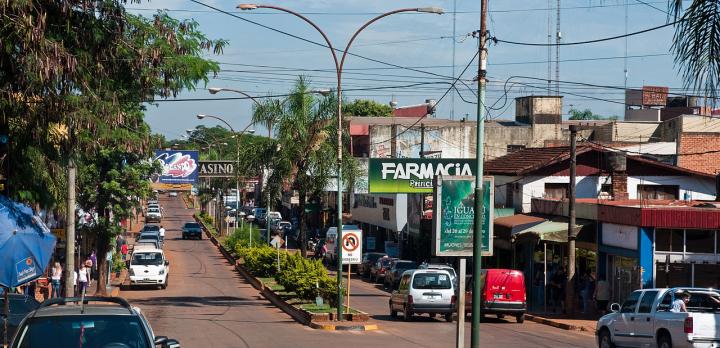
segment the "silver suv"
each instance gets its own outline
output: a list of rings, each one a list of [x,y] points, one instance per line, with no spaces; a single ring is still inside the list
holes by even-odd
[[[124,348],[180,348],[179,341],[163,336],[155,336],[148,322],[137,308],[131,306],[126,300],[116,297],[86,297],[82,298],[56,298],[45,301],[35,310],[29,313],[20,325],[10,347],[15,348],[60,347],[101,347]]]

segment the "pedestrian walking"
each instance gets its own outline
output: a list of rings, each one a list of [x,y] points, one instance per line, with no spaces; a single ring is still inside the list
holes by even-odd
[[[603,315],[607,312],[607,308],[610,297],[610,288],[609,284],[606,280],[604,275],[600,275],[598,279],[596,286],[595,286],[593,298],[595,299],[596,307],[600,314]]]
[[[582,308],[581,313],[587,313],[589,308],[588,304],[589,304],[591,294],[595,293],[594,292],[595,284],[595,280],[593,275],[590,270],[587,270],[581,279],[580,291],[580,295],[582,300]]]
[[[62,275],[62,267],[59,262],[55,262],[51,270],[51,291],[50,298],[60,297],[60,286]]]
[[[87,289],[90,283],[91,278],[90,274],[92,263],[89,259],[86,262],[82,264],[78,272],[78,295],[82,295]]]
[[[160,240],[162,242],[164,242],[165,232],[166,232],[163,226],[164,225],[161,225],[159,230]]]

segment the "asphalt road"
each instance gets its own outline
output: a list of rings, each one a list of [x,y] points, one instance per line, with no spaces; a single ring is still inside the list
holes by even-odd
[[[366,282],[354,280],[352,284],[352,305],[370,313],[381,329],[370,332],[336,332],[316,330],[298,324],[259,295],[258,291],[242,279],[223,258],[209,240],[181,240],[180,235],[181,224],[191,220],[192,210],[186,209],[181,199],[162,196],[160,202],[166,211],[163,221],[166,231],[165,250],[170,261],[170,280],[167,290],[149,289],[123,289],[121,294],[141,309],[150,322],[156,335],[164,335],[178,339],[183,347],[309,347],[316,346],[363,347],[390,346],[394,348],[407,347],[452,347],[455,343],[455,324],[429,318],[425,316],[409,322],[391,320],[387,312],[387,293]],[[528,322],[521,325],[511,320],[489,320],[481,325],[481,346],[489,347],[595,347],[592,335],[566,331]],[[466,324],[466,343],[469,347],[469,324]]]

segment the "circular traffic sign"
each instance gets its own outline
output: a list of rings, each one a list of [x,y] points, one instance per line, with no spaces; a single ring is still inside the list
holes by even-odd
[[[354,251],[355,250],[359,247],[360,243],[358,236],[354,233],[349,233],[345,234],[342,239],[342,244],[343,250],[350,252]]]

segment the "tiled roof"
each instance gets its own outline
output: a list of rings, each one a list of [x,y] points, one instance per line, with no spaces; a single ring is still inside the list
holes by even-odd
[[[485,163],[484,168],[485,173],[491,175],[520,175],[563,160],[569,158],[570,154],[570,148],[566,146],[560,147],[529,148],[510,153],[504,156],[496,158]],[[591,146],[577,146],[577,154],[586,152],[590,150]]]

